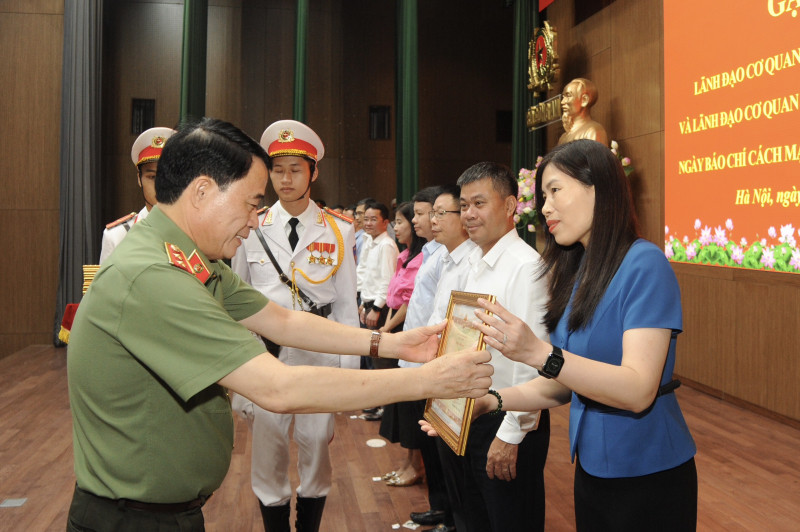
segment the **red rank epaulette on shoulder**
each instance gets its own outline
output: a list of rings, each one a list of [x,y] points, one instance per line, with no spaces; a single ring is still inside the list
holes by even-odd
[[[195,249],[187,259],[185,254],[178,246],[165,242],[165,247],[170,264],[179,268],[189,273],[195,277],[204,285],[211,275],[210,271],[198,254]]]
[[[335,211],[330,209],[327,207],[323,207],[323,210],[328,214],[335,217],[340,219],[348,223],[352,224],[354,220],[353,219]]]
[[[267,211],[269,207],[267,206],[261,207],[263,208],[258,209],[257,214],[257,215],[261,216],[260,215]]]
[[[135,212],[131,212],[131,213],[120,218],[106,225],[106,229],[110,229],[130,220],[136,216],[138,214]]]

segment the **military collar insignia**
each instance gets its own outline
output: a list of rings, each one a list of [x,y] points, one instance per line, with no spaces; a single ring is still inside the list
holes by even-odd
[[[272,209],[266,211],[266,214],[263,219],[261,225],[272,225],[274,212]]]
[[[169,263],[187,272],[197,278],[201,283],[205,284],[207,280],[211,277],[211,272],[195,249],[188,258],[182,250],[177,246],[171,243],[165,242],[165,248],[169,259]]]

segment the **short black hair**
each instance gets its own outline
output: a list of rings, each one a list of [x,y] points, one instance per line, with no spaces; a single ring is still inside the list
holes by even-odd
[[[461,187],[457,185],[453,184],[447,184],[440,187],[440,191],[437,197],[444,195],[449,195],[453,197],[457,205],[460,203],[460,195]]]
[[[375,203],[377,201],[373,198],[371,197],[367,197],[362,199],[357,202],[356,207],[363,205],[367,205],[371,203]]]
[[[210,177],[223,191],[232,183],[244,177],[250,170],[254,157],[258,157],[266,164],[268,157],[265,151],[258,143],[232,124],[216,119],[206,117],[198,121],[187,122],[178,127],[177,132],[169,138],[163,149],[158,166],[155,183],[157,201],[166,204],[173,204],[194,179],[201,175]]]
[[[365,211],[371,209],[379,210],[384,221],[389,219],[389,210],[385,204],[377,202],[373,201],[374,202],[368,203],[367,202]]]
[[[424,202],[432,204],[434,203],[436,198],[440,195],[441,191],[441,186],[433,186],[431,187],[427,187],[418,191],[412,198],[412,202]]]
[[[518,196],[518,184],[517,179],[509,167],[500,163],[492,162],[481,162],[474,165],[464,171],[457,181],[457,185],[462,188],[467,184],[475,182],[487,178],[491,179],[493,187],[502,197],[513,196]]]

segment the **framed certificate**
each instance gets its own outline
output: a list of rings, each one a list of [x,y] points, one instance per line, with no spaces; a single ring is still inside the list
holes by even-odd
[[[440,340],[437,356],[476,347],[480,351],[485,345],[482,333],[471,324],[477,319],[474,314],[474,310],[479,307],[476,299],[481,298],[494,302],[494,295],[452,291],[447,313],[447,323]],[[424,417],[457,455],[464,456],[474,403],[474,399],[468,398],[448,399],[428,398],[424,412]]]

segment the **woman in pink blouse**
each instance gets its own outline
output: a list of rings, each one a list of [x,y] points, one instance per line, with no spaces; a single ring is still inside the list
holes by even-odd
[[[411,220],[413,216],[413,203],[407,202],[402,204],[397,208],[394,227],[397,242],[406,248],[398,256],[395,273],[389,284],[386,301],[389,311],[385,324],[379,329],[384,332],[398,332],[402,330],[408,303],[412,294],[417,273],[422,263],[423,256],[421,252],[426,241],[415,233]]]
[[[397,241],[406,247],[398,256],[397,268],[388,288],[386,303],[390,309],[385,324],[380,330],[388,332],[402,331],[408,303],[413,291],[415,279],[423,258],[422,248],[426,240],[416,235],[411,221],[414,215],[412,203],[407,202],[400,205],[396,211],[394,227]],[[417,421],[418,415],[406,413],[408,403],[397,403],[385,406],[379,432],[381,436],[393,443],[399,443],[409,451],[404,464],[398,469],[384,476],[386,483],[392,486],[406,486],[415,484],[423,479],[423,469],[419,445],[415,443],[420,437]]]

